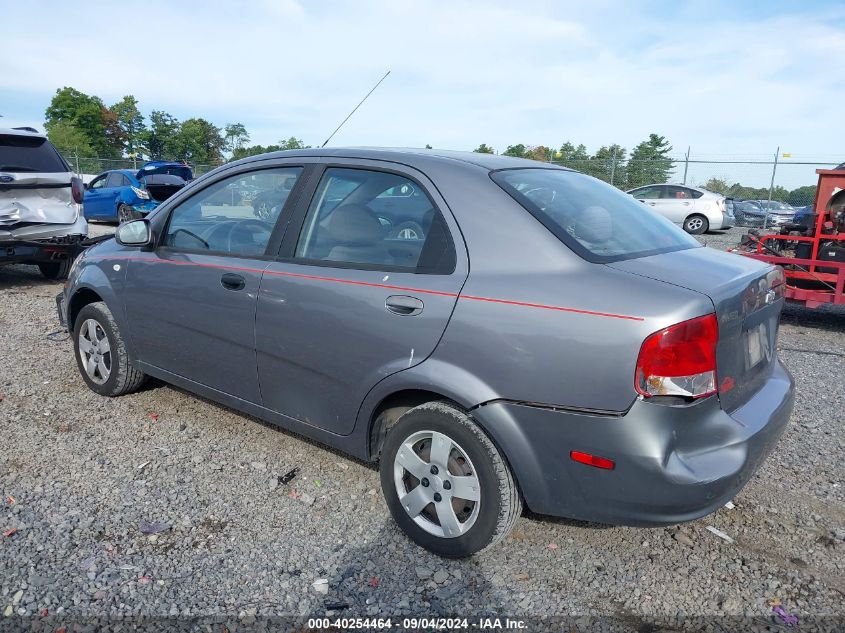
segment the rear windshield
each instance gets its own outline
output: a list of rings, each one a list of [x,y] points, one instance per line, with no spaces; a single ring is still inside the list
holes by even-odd
[[[68,172],[69,168],[52,145],[44,137],[34,137],[23,135],[0,135],[0,171],[19,172],[58,173]]]
[[[142,168],[138,173],[136,177],[140,179],[153,174],[163,174],[176,176],[183,179],[185,181],[189,181],[193,179],[192,169],[185,165],[150,165]]]
[[[550,169],[528,168],[496,171],[491,174],[492,179],[571,249],[588,261],[604,263],[674,251],[701,246],[697,240],[631,196],[597,179],[572,171]]]

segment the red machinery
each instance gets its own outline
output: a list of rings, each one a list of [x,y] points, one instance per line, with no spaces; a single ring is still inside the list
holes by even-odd
[[[784,269],[787,287],[784,294],[787,299],[814,309],[823,304],[845,304],[845,163],[832,170],[816,170],[819,180],[812,213],[803,223],[787,225],[777,234],[744,236],[742,246],[734,251],[746,256],[779,265]]]

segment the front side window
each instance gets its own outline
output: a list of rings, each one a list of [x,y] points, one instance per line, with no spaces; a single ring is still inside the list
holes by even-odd
[[[605,263],[701,246],[695,239],[669,221],[611,185],[577,172],[565,170],[530,168],[498,171],[491,174],[492,179],[544,225],[551,232],[574,251],[588,261]]]
[[[172,211],[163,245],[177,249],[207,251],[218,253],[246,256],[264,255],[277,218],[285,204],[292,188],[302,171],[302,167],[284,167],[242,173],[214,182],[175,207]]]
[[[92,181],[89,185],[88,189],[96,190],[104,188],[106,182],[107,176],[100,176]]]
[[[417,272],[451,272],[455,265],[455,252],[445,221],[421,187],[406,177],[392,173],[360,169],[330,168],[325,171],[310,206],[301,231],[296,250],[296,258],[316,262],[332,262],[353,267],[396,269]]]

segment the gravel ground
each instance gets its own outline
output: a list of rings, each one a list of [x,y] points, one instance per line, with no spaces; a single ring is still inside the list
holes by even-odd
[[[845,311],[790,309],[785,312],[780,339],[781,355],[799,384],[795,415],[778,448],[735,501],[735,506],[689,524],[653,529],[595,526],[532,516],[522,518],[508,540],[473,560],[443,561],[408,542],[390,520],[374,468],[171,387],[157,383],[136,394],[112,400],[93,395],[77,375],[70,343],[46,338],[58,328],[53,299],[61,284],[43,281],[34,267],[0,267],[0,430],[0,531],[18,530],[0,539],[0,614],[30,616],[43,613],[84,616],[95,615],[325,614],[333,606],[339,615],[472,614],[488,611],[521,615],[588,614],[611,616],[637,630],[653,630],[648,623],[679,616],[733,614],[768,615],[770,599],[780,599],[787,611],[800,615],[845,615],[845,491],[842,480],[845,451]],[[740,230],[702,236],[717,249],[737,242]],[[706,530],[712,525],[736,540],[730,544]],[[329,580],[326,596],[311,585],[319,579]],[[298,468],[290,483],[280,484],[277,477]]]

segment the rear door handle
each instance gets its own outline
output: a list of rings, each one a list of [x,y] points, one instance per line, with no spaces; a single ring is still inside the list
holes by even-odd
[[[391,295],[385,300],[385,305],[388,310],[398,315],[407,316],[412,316],[420,314],[424,307],[424,303],[417,298],[404,295]]]
[[[221,285],[226,289],[235,291],[243,289],[245,286],[245,279],[240,275],[229,273],[224,273],[221,278]]]

